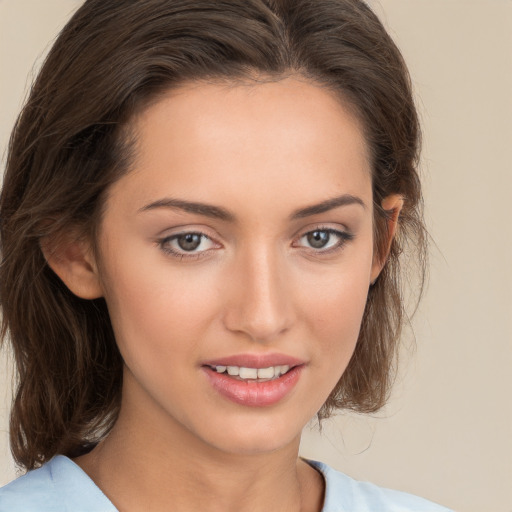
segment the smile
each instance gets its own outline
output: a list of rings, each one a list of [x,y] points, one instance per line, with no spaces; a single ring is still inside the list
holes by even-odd
[[[278,378],[287,373],[290,369],[290,365],[284,365],[272,366],[265,368],[256,368],[233,366],[216,365],[210,368],[220,374],[226,374],[232,377],[242,380],[264,382]]]
[[[299,381],[306,364],[296,360],[276,361],[290,364],[280,364],[268,365],[268,361],[264,364],[258,364],[254,361],[249,361],[243,361],[248,366],[239,366],[232,363],[236,361],[218,361],[203,365],[202,369],[214,391],[223,398],[242,406],[253,407],[263,407],[275,405],[282,401],[291,394]]]

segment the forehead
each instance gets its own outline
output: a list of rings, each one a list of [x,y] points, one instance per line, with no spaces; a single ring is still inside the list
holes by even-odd
[[[212,202],[234,201],[241,190],[251,190],[251,199],[261,199],[260,206],[271,200],[286,204],[285,198],[306,204],[342,193],[367,196],[371,189],[371,176],[363,132],[356,116],[328,89],[299,79],[289,78],[275,82],[225,83],[189,83],[169,92],[142,112],[133,122],[136,139],[133,171],[113,187],[122,187],[129,177],[132,186],[124,189],[134,194],[133,201],[154,199],[157,194],[181,195],[197,200]]]

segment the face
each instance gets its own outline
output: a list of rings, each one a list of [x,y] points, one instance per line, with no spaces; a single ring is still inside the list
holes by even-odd
[[[150,418],[154,432],[184,432],[197,444],[231,453],[257,453],[276,450],[297,440],[304,425],[315,415],[343,373],[354,350],[369,287],[378,270],[373,260],[371,179],[365,144],[358,122],[329,91],[302,81],[287,79],[279,82],[254,85],[192,84],[171,92],[137,118],[135,126],[138,139],[133,170],[111,187],[99,236],[99,271],[101,287],[109,309],[117,342],[125,363],[122,407],[134,411],[133,417]]]

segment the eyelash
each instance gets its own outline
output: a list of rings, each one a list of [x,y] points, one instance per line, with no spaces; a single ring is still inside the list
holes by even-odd
[[[211,238],[205,234],[201,232],[191,231],[186,231],[184,232],[178,233],[158,240],[158,244],[161,250],[165,253],[171,256],[181,260],[186,259],[198,259],[204,257],[209,250],[205,250],[198,252],[194,252],[188,251],[181,252],[177,250],[172,248],[169,244],[174,241],[182,237],[189,235],[193,235],[201,237],[200,245],[204,240],[208,240],[215,244]]]
[[[300,240],[316,232],[325,233],[329,235],[333,235],[338,238],[338,241],[331,246],[326,249],[321,248],[317,249],[310,247],[308,248],[316,255],[326,255],[340,250],[349,242],[354,239],[354,235],[348,232],[335,229],[327,227],[319,226],[314,229],[306,232],[302,234],[299,238]]]
[[[206,256],[210,249],[197,252],[187,251],[181,252],[171,247],[170,243],[177,240],[181,237],[189,235],[198,236],[202,239],[200,243],[204,240],[209,240],[212,244],[216,244],[209,236],[201,232],[191,231],[186,231],[168,236],[157,241],[158,245],[163,252],[171,256],[180,260],[187,259],[192,260],[196,260]],[[316,255],[326,255],[340,250],[355,237],[349,232],[337,230],[332,228],[320,226],[304,233],[297,238],[300,240],[316,232],[324,233],[338,237],[338,241],[332,246],[325,249],[320,248],[316,249],[311,247],[307,248]]]

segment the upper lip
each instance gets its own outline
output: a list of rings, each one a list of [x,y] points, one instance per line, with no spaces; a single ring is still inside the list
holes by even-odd
[[[276,353],[269,353],[267,354],[240,354],[228,356],[210,360],[204,362],[202,366],[232,366],[252,368],[266,368],[274,366],[282,366],[287,365],[292,367],[305,364],[305,361],[288,355]]]

